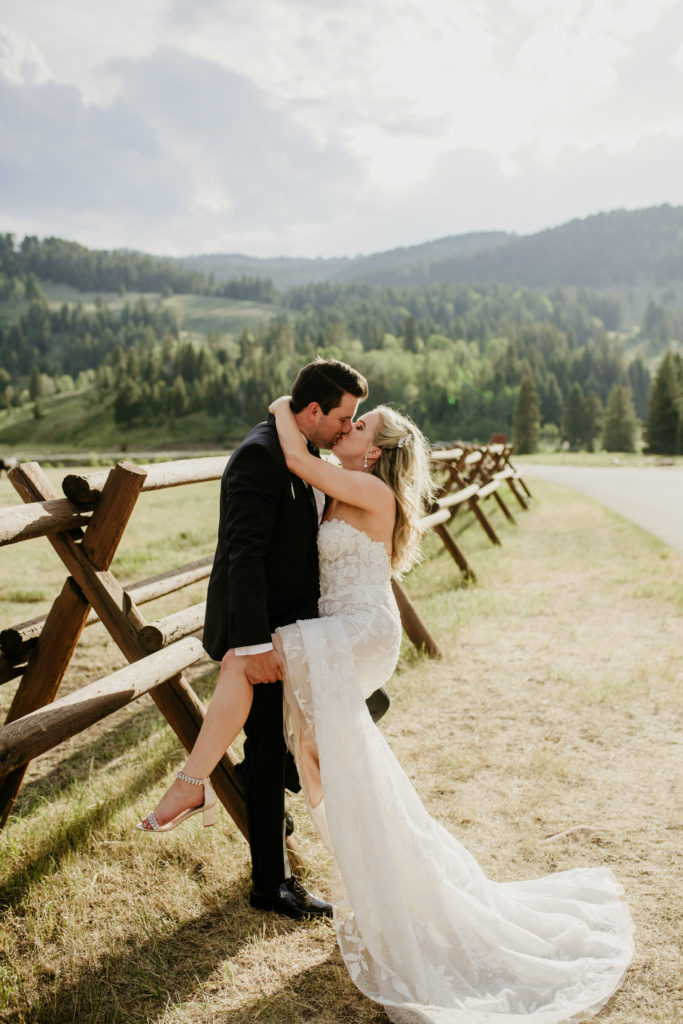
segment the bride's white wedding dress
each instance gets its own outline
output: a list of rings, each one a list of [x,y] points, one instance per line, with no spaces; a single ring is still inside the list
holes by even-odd
[[[597,1012],[619,985],[632,955],[632,924],[627,906],[618,899],[622,890],[609,868],[578,868],[529,881],[491,882],[468,851],[427,813],[413,787],[367,712],[365,698],[392,675],[398,654],[402,630],[390,583],[390,560],[383,545],[347,523],[333,519],[320,525],[319,538],[321,581],[320,618],[280,628],[278,635],[285,659],[285,718],[288,743],[297,760],[314,821],[333,854],[341,876],[333,916],[339,945],[352,980],[366,996],[382,1004],[391,1020],[403,1024],[431,1024],[581,1021]],[[317,745],[323,800],[310,768],[314,741]]]

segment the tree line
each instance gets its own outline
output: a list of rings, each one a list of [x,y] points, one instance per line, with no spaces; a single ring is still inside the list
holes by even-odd
[[[613,298],[583,289],[515,289],[504,285],[472,286],[444,282],[421,288],[318,284],[291,289],[280,298],[287,311],[253,332],[245,331],[236,339],[209,334],[202,345],[183,340],[181,324],[162,298],[150,304],[143,297],[114,311],[100,299],[90,314],[78,303],[51,309],[43,297],[37,275],[27,274],[25,312],[13,323],[0,327],[0,405],[10,408],[28,401],[40,402],[51,394],[78,386],[92,386],[120,425],[143,424],[200,413],[223,418],[231,438],[262,417],[269,398],[287,389],[298,367],[318,354],[349,360],[368,377],[374,401],[394,401],[417,420],[433,440],[487,440],[490,433],[523,433],[518,405],[524,395],[532,394],[537,407],[529,444],[566,442],[573,447],[593,448],[601,438],[617,444],[607,427],[613,419],[632,419],[633,427],[622,447],[627,450],[639,421],[652,421],[650,373],[641,355],[627,360],[619,334],[611,328],[620,311]],[[671,401],[677,411],[680,406],[680,386],[672,370]],[[653,429],[647,434],[650,445],[673,445]],[[663,365],[679,366],[673,353]],[[655,304],[647,315],[655,323]]]
[[[166,297],[174,293],[208,295],[270,303],[274,301],[276,293],[271,281],[255,276],[243,276],[235,280],[217,282],[213,276],[186,269],[173,259],[153,257],[142,253],[123,251],[95,251],[75,243],[52,237],[41,239],[35,236],[27,236],[17,245],[13,234],[0,235],[0,300],[14,295],[23,296],[31,278],[39,280],[68,284],[81,291],[118,293],[135,292],[157,292]]]
[[[531,235],[505,238],[500,244],[482,245],[477,251],[441,255],[438,243],[415,247],[414,253],[388,254],[378,266],[376,257],[368,257],[367,280],[387,284],[401,281],[414,284],[426,284],[440,280],[455,280],[468,283],[505,282],[518,286],[547,288],[557,284],[624,289],[639,284],[661,287],[673,286],[680,288],[682,278],[681,253],[681,233],[683,229],[683,206],[662,205],[637,211],[615,210],[572,221]],[[350,272],[360,273],[355,266]]]
[[[631,387],[617,383],[611,390],[605,409],[594,391],[585,395],[580,384],[576,381],[572,386],[563,410],[561,435],[567,447],[592,451],[599,438],[604,449],[610,452],[632,452],[636,450],[638,424],[639,420],[633,402]],[[669,349],[659,364],[650,393],[644,436],[646,453],[670,455],[683,454],[683,359],[679,352]],[[537,450],[541,428],[541,402],[532,378],[527,376],[522,380],[515,409],[513,432],[519,453],[529,453]]]

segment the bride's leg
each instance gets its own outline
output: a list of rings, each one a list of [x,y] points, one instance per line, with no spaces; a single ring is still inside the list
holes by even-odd
[[[222,661],[217,684],[195,744],[181,771],[189,777],[201,779],[208,777],[244,725],[252,704],[253,690],[247,679],[243,659],[229,650]],[[204,799],[202,787],[176,779],[153,812],[158,824],[162,826],[186,809],[201,805]],[[143,823],[149,827],[146,818]]]
[[[308,805],[310,816],[322,840],[329,850],[333,852],[332,843],[327,823],[320,772],[319,756],[316,742],[312,735],[307,732],[301,736],[299,751],[302,782]]]
[[[316,741],[307,729],[300,737],[299,750],[299,757],[303,788],[310,808],[315,808],[322,799],[322,789],[318,751]]]
[[[290,704],[288,736],[294,748],[292,752],[295,758],[300,780],[312,820],[326,846],[332,853],[332,846],[326,820],[321,778],[318,748],[314,733],[286,680],[283,680],[285,684],[283,690],[284,705]],[[273,645],[283,665],[287,665],[279,635],[273,634]],[[285,719],[289,718],[285,710]]]

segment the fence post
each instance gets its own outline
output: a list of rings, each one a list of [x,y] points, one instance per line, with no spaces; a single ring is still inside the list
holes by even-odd
[[[461,570],[466,579],[476,581],[476,576],[464,555],[454,540],[445,524],[438,524],[433,528],[454,560]]]
[[[146,476],[145,470],[122,462],[109,473],[82,544],[67,534],[49,534],[48,538],[80,588],[87,602],[92,605],[115,642],[131,663],[147,655],[138,634],[148,624],[108,568]],[[151,696],[188,751],[193,746],[204,716],[203,706],[183,676],[179,675],[151,690]],[[212,775],[217,793],[243,834],[249,835],[241,786],[234,770],[235,757],[228,751]],[[37,463],[21,465],[12,475],[12,481],[25,501],[44,500],[52,495],[51,483]],[[8,810],[0,822],[6,821]]]
[[[6,719],[9,723],[54,700],[90,611],[90,603],[70,576],[47,616],[39,641],[33,649]],[[86,529],[81,546],[95,569],[106,570],[110,566],[147,474],[133,466],[121,466],[111,472],[99,503]],[[11,482],[25,501],[44,500],[58,496],[38,464],[29,463],[15,468],[10,475]],[[0,828],[4,824],[14,804],[29,762],[8,772],[0,785]],[[59,538],[60,543],[74,543],[73,538]]]
[[[399,611],[403,627],[410,639],[418,650],[424,651],[433,657],[441,657],[440,651],[435,641],[422,621],[403,588],[396,579],[392,579],[392,587]]]

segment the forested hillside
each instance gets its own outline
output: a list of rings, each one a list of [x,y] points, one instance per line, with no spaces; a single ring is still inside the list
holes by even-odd
[[[521,237],[501,232],[483,232],[450,237],[352,259],[270,260],[230,255],[181,258],[178,262],[187,269],[214,273],[218,281],[243,274],[271,278],[278,289],[325,281],[385,284],[423,284],[440,282],[499,283],[537,287],[568,285],[625,290],[641,285],[672,290],[683,306],[683,207],[662,206],[636,211],[616,210],[569,223],[531,235]]]
[[[650,301],[639,332],[628,328],[625,295],[576,287],[528,288],[496,283],[472,284],[452,282],[394,286],[324,282],[293,287],[282,294],[255,278],[224,282],[134,253],[96,253],[57,239],[15,241],[13,237],[0,238],[0,411],[0,443],[19,446],[25,441],[79,444],[78,417],[89,424],[83,447],[125,442],[126,436],[148,437],[150,445],[184,440],[225,445],[263,415],[270,397],[287,389],[299,365],[320,354],[349,360],[369,378],[373,401],[395,401],[421,424],[432,440],[486,440],[491,433],[513,433],[519,394],[532,394],[544,442],[590,447],[600,442],[611,405],[632,421],[627,437],[635,437],[635,418],[648,419],[652,358],[683,337],[683,317],[674,303]],[[178,314],[181,287],[193,292],[193,307],[242,290],[245,308],[252,291],[278,303],[271,321],[255,320],[237,332],[206,316],[215,327],[205,334],[187,333]],[[79,285],[104,294],[88,309],[78,302],[48,302],[42,287],[47,280]],[[147,296],[126,301],[128,284],[149,289]],[[487,259],[503,253],[512,243],[497,238]],[[674,415],[680,406],[678,383],[672,384]],[[69,408],[68,433],[59,417]]]
[[[43,239],[27,235],[17,247],[11,234],[0,235],[0,301],[13,295],[14,282],[20,282],[31,275],[37,278],[71,285],[82,291],[117,292],[124,293],[128,291],[216,295],[267,302],[273,300],[274,290],[271,282],[260,277],[243,277],[217,284],[212,277],[182,267],[178,261],[125,251],[94,251],[73,242],[51,237]]]
[[[214,275],[216,280],[223,281],[244,275],[271,279],[276,288],[285,290],[298,285],[323,282],[353,282],[399,283],[405,278],[410,278],[419,268],[428,267],[436,261],[491,249],[514,237],[503,232],[481,232],[448,237],[418,245],[399,248],[366,256],[310,259],[298,258],[258,258],[235,254],[213,254],[178,258],[177,262],[187,270]]]
[[[662,287],[683,286],[683,208],[664,205],[646,210],[603,213],[528,236],[513,239],[488,251],[434,260],[425,265],[416,266],[409,279],[413,283],[437,280],[455,280],[480,283],[493,281],[531,286],[575,285],[596,288],[607,286],[632,286],[644,283]]]

